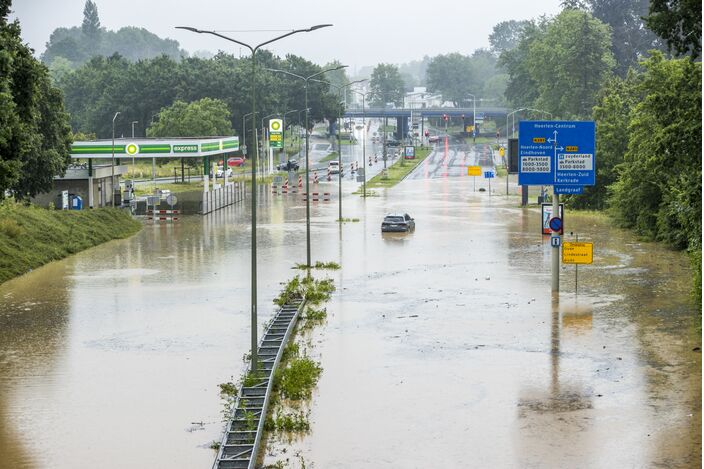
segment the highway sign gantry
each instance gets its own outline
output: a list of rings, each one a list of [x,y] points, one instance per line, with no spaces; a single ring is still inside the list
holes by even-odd
[[[595,184],[595,125],[593,121],[520,121],[519,126],[518,156],[519,176],[519,185],[529,185],[587,186]]]

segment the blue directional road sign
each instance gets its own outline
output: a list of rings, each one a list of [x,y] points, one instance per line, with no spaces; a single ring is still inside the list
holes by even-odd
[[[519,126],[518,156],[519,170],[519,185],[542,185],[583,186],[595,184],[595,125],[593,121],[520,121]]]
[[[489,179],[493,178],[495,177],[495,173],[492,171],[485,171],[484,174],[484,178]]]
[[[563,186],[555,185],[554,188],[554,193],[559,194],[582,194],[585,187],[581,186]]]

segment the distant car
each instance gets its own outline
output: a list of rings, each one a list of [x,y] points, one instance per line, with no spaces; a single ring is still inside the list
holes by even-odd
[[[381,227],[381,232],[410,232],[415,230],[415,220],[406,213],[404,214],[390,214],[386,216],[382,222]]]
[[[242,157],[230,157],[232,158],[228,158],[227,162],[228,166],[233,167],[231,166],[238,167],[243,166],[245,163],[245,159]]]
[[[340,168],[339,161],[335,160],[329,162],[328,166],[328,170],[330,174],[336,174],[340,173]]]
[[[299,166],[298,162],[294,159],[290,159],[285,163],[279,164],[276,168],[280,171],[297,171],[299,170]]]
[[[222,167],[218,167],[216,172],[215,175],[216,178],[223,178],[225,173]],[[227,170],[227,176],[230,177],[234,174],[233,173],[232,169],[228,167]],[[210,174],[210,175],[211,179],[213,176],[212,170]]]
[[[440,141],[440,136],[438,135],[433,135],[428,138],[429,143],[435,143]]]
[[[401,142],[397,140],[393,139],[388,139],[386,143],[388,147],[397,147],[401,145]]]

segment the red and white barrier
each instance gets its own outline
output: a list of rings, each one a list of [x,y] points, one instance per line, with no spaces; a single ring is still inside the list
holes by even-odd
[[[311,197],[310,200],[313,201],[330,201],[331,199],[331,194],[327,192],[323,193],[313,192],[315,193],[311,193]],[[308,200],[308,196],[307,193],[303,193],[303,197],[304,201]]]
[[[314,184],[318,184],[319,182],[318,178],[317,171],[314,171],[314,177],[313,182]]]
[[[302,177],[303,176],[299,175],[298,182],[298,187],[301,188],[302,188],[303,184]]]

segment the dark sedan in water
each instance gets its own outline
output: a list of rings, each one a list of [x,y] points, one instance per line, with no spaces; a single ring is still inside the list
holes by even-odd
[[[391,214],[386,216],[382,222],[381,227],[381,232],[410,232],[415,230],[415,220],[407,214]]]

